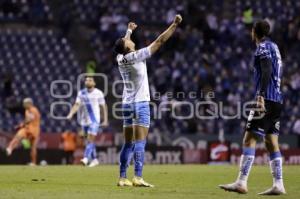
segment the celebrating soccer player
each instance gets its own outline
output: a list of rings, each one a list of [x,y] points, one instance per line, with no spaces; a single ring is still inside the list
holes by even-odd
[[[105,101],[103,92],[95,87],[96,84],[94,78],[91,76],[87,76],[85,79],[85,88],[79,91],[77,96],[76,101],[67,117],[70,120],[73,116],[79,109],[79,116],[80,124],[83,128],[83,132],[87,135],[87,143],[85,148],[84,157],[81,161],[85,166],[93,167],[98,165],[99,163],[97,158],[96,151],[95,138],[99,130],[100,122],[100,118],[103,118],[101,125],[106,126],[108,125],[107,108]]]
[[[6,149],[7,155],[11,155],[16,146],[17,146],[22,139],[26,138],[30,141],[31,149],[31,161],[30,165],[36,165],[37,159],[37,145],[39,137],[40,131],[40,114],[37,108],[34,106],[33,101],[31,98],[25,98],[23,101],[23,105],[25,109],[25,118],[24,122],[19,125],[16,129],[17,129],[17,133],[10,143]]]
[[[256,100],[257,101],[256,110],[251,111],[249,115],[243,142],[243,150],[240,162],[240,169],[237,181],[231,184],[220,185],[220,188],[230,191],[241,193],[247,193],[247,181],[255,156],[255,148],[258,137],[263,135],[265,144],[270,156],[270,167],[273,178],[273,187],[259,194],[262,195],[278,195],[286,193],[283,183],[282,174],[282,159],[278,143],[278,139],[280,124],[280,114],[282,107],[282,96],[280,88],[282,64],[281,57],[278,46],[267,37],[270,31],[270,27],[267,21],[262,20],[255,23],[252,29],[252,39],[256,42],[257,48],[255,52],[255,58],[254,62],[255,72]]]
[[[124,122],[123,125],[123,131],[125,139],[120,155],[120,176],[118,186],[135,186],[152,187],[154,186],[144,181],[142,177],[146,140],[150,124],[150,109],[149,104],[150,98],[148,80],[146,63],[146,59],[159,50],[162,45],[171,37],[182,20],[181,15],[176,15],[172,24],[152,43],[147,47],[137,50],[135,48],[135,43],[130,38],[132,32],[136,29],[137,25],[132,22],[128,24],[128,29],[125,37],[117,40],[115,44],[115,51],[118,53],[117,58],[120,73],[122,77],[124,85],[122,105]],[[132,181],[128,180],[126,174],[127,168],[129,165],[133,153],[135,175]]]

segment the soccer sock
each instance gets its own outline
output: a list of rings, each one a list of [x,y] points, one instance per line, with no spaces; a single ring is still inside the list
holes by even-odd
[[[273,177],[273,186],[277,185],[275,186],[283,187],[282,167],[282,157],[280,151],[275,152],[271,153],[270,154],[270,165],[271,173]]]
[[[243,149],[243,153],[240,160],[240,168],[239,175],[237,180],[242,183],[247,183],[248,177],[253,163],[255,158],[255,148],[245,147]]]
[[[85,148],[84,157],[88,159],[89,160],[91,160],[92,156],[92,154],[95,144],[93,143],[88,143]]]
[[[144,156],[145,150],[146,140],[138,140],[140,141],[136,141],[134,149],[134,153],[135,169],[135,176],[142,177],[143,166],[144,164]]]
[[[93,160],[96,159],[97,159],[97,155],[96,146],[94,143],[93,146],[91,157]]]
[[[131,143],[127,143],[123,144],[123,146],[120,153],[120,176],[121,178],[125,178],[127,177],[126,175],[127,169],[130,163],[132,155],[134,148],[134,144],[132,141]]]

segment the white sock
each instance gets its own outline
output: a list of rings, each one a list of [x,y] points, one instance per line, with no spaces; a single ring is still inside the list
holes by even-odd
[[[250,155],[241,155],[240,164],[240,169],[239,174],[237,180],[237,182],[243,184],[243,185],[247,185],[247,183],[248,177],[252,167],[255,157],[256,156]]]
[[[273,186],[276,186],[280,188],[285,186],[283,186],[282,168],[282,158],[280,157],[278,157],[272,160],[270,160],[270,165],[271,173],[273,177]]]

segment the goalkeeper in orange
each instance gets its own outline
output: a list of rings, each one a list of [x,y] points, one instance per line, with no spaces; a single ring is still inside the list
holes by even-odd
[[[40,114],[38,109],[34,106],[33,101],[31,98],[25,98],[23,101],[23,105],[25,109],[25,118],[24,122],[23,122],[16,127],[17,132],[16,134],[6,149],[7,155],[11,155],[14,149],[17,147],[21,140],[25,138],[29,140],[31,145],[31,165],[36,165],[37,159],[37,145],[39,137],[40,131]]]

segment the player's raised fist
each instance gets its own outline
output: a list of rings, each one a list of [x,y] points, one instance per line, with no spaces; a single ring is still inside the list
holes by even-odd
[[[132,31],[136,29],[137,28],[137,24],[133,22],[129,22],[128,25],[128,29],[132,30]]]
[[[177,14],[174,19],[174,23],[178,25],[179,24],[182,22],[182,16],[178,14]]]

